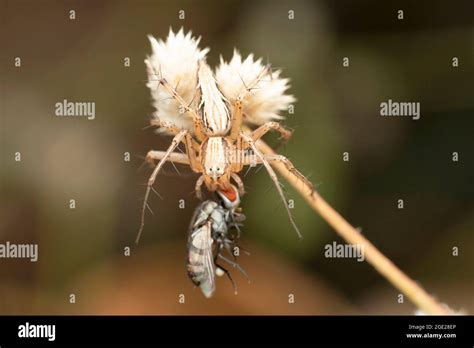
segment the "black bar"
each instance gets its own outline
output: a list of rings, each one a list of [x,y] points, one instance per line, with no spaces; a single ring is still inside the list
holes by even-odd
[[[3,348],[16,345],[30,345],[101,344],[129,345],[134,346],[145,344],[176,343],[201,344],[222,343],[257,343],[262,344],[279,343],[294,344],[299,343],[352,344],[402,344],[430,346],[444,345],[449,347],[460,346],[472,347],[474,340],[472,332],[474,328],[472,316],[288,316],[160,316],[0,316],[0,346]],[[20,325],[38,325],[55,325],[55,340],[50,342],[47,338],[19,337]],[[455,334],[456,337],[435,338],[431,337],[417,338],[409,338],[406,334]]]

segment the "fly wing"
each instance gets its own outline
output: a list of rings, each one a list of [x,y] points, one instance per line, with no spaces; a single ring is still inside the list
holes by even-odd
[[[212,253],[212,236],[211,238],[212,230],[212,223],[208,221],[206,232],[206,247],[204,253],[204,269],[206,273],[208,281],[207,287],[208,285],[207,291],[209,295],[206,297],[211,297],[216,289],[216,274],[215,272],[216,268],[214,264],[214,259]]]
[[[212,296],[215,291],[216,286],[215,283],[215,268],[212,250],[212,245],[213,241],[211,236],[212,232],[212,223],[209,221],[203,228],[202,242],[203,258],[202,260],[205,277],[203,282],[201,282],[200,287],[204,295],[208,298]]]
[[[198,62],[204,58],[209,50],[208,48],[201,50],[198,46],[200,38],[194,38],[190,31],[186,35],[182,29],[175,34],[170,28],[169,34],[166,41],[155,39],[152,35],[148,36],[151,44],[152,53],[145,61],[147,68],[148,81],[147,85],[150,89],[153,100],[153,104],[156,110],[153,116],[163,121],[167,121],[182,129],[193,130],[192,118],[188,115],[180,112],[180,105],[166,89],[159,84],[160,79],[165,79],[177,92],[183,99],[187,105],[192,105],[196,107],[199,100],[196,96],[197,88],[197,76]]]

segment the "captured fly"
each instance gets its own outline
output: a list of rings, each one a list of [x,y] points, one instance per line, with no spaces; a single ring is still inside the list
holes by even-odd
[[[231,281],[235,291],[236,286],[229,272],[223,267],[217,263],[218,259],[225,261],[242,272],[246,276],[245,272],[237,263],[222,255],[223,251],[226,250],[235,258],[235,254],[233,252],[237,246],[235,239],[240,236],[239,225],[246,218],[239,210],[240,198],[237,189],[232,185],[228,190],[222,191],[217,190],[218,201],[208,200],[204,201],[197,207],[192,219],[189,230],[188,241],[188,253],[186,264],[188,275],[191,280],[195,285],[200,287],[205,297],[210,298],[214,293],[216,288],[215,275],[221,276],[225,273]]]

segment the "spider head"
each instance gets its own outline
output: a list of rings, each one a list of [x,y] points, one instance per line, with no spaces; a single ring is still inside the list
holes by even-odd
[[[218,176],[214,174],[209,175],[206,171],[204,181],[209,191],[214,191],[226,188],[229,186],[230,178],[230,172],[226,170],[224,173]]]
[[[210,177],[211,180],[216,181],[225,174],[225,171],[226,167],[225,163],[215,163],[208,167],[205,167],[205,175],[209,177]]]
[[[212,190],[215,190],[215,187],[227,186],[230,176],[230,166],[227,159],[228,147],[227,141],[222,137],[211,137],[203,144],[204,148],[203,165],[206,185]]]

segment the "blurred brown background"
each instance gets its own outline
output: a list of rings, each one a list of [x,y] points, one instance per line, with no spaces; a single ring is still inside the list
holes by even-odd
[[[325,259],[324,244],[343,241],[286,185],[288,198],[295,200],[294,216],[306,239],[299,243],[264,170],[252,170],[244,179],[248,191],[242,206],[247,217],[242,243],[252,254],[240,258],[251,279],[250,285],[238,272],[233,272],[240,294],[235,296],[227,279],[219,279],[216,297],[207,301],[187,278],[184,266],[187,226],[197,201],[193,195],[195,176],[181,165],[179,175],[169,165],[155,186],[164,199],[153,198],[150,204],[156,215],[148,215],[140,246],[133,246],[145,184],[150,171],[146,166],[138,170],[148,149],[166,149],[171,138],[158,136],[150,129],[143,130],[152,111],[143,60],[150,51],[147,33],[164,39],[170,29],[184,28],[203,38],[200,45],[212,48],[207,60],[214,66],[221,55],[229,60],[234,48],[266,58],[292,80],[291,92],[299,99],[286,124],[295,129],[294,137],[282,150],[304,174],[308,174],[328,201],[402,269],[455,310],[474,311],[473,170],[472,160],[473,120],[474,27],[472,1],[75,1],[1,1],[1,144],[0,243],[39,243],[39,261],[0,259],[0,313],[201,314],[383,314],[414,313],[411,303],[397,303],[398,292],[367,264],[350,259]],[[55,117],[54,104],[63,100],[96,102],[96,119]],[[379,104],[388,100],[421,102],[421,119],[380,117]],[[342,57],[350,57],[350,68],[342,67]],[[178,304],[178,294],[186,294],[186,304]],[[76,210],[69,210],[69,199],[76,199]],[[133,154],[130,162],[123,161],[124,151]],[[14,67],[14,57],[21,57],[22,67]],[[14,152],[21,152],[22,162],[14,162]],[[405,209],[397,209],[397,199],[404,199]],[[452,57],[459,57],[459,67],[452,68]],[[350,152],[350,162],[341,160],[344,151]],[[398,9],[404,10],[404,21],[397,20]],[[76,304],[68,303],[70,293],[76,294]],[[186,201],[186,209],[177,208],[180,198]],[[76,10],[76,20],[69,20],[69,10]],[[131,246],[131,257],[124,256],[124,247]],[[288,294],[295,294],[295,304],[288,304]],[[459,162],[451,161],[452,153],[459,152]],[[130,57],[131,67],[124,67],[124,57]],[[185,20],[178,19],[180,9],[185,11]],[[289,10],[294,10],[295,19],[288,19]],[[460,256],[451,256],[456,245]]]

